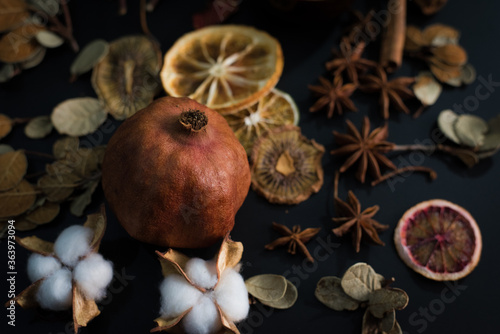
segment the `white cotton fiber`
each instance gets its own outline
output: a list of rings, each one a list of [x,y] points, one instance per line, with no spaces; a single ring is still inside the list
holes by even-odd
[[[33,282],[50,275],[56,271],[61,268],[60,262],[55,258],[51,256],[45,256],[35,253],[34,253],[28,258],[27,267],[27,271],[29,279]]]
[[[93,232],[90,228],[78,225],[74,225],[63,230],[54,243],[54,249],[55,253],[62,263],[73,268],[79,260],[79,258],[90,252],[90,243],[93,236]]]
[[[73,274],[74,279],[85,296],[89,299],[93,299],[98,301],[105,297],[106,293],[106,289],[113,277],[113,266],[111,262],[105,260],[100,254],[94,253],[89,255],[79,262],[74,269]]]
[[[225,315],[230,321],[237,322],[242,320],[248,316],[249,308],[248,293],[242,276],[235,270],[228,268],[222,274],[221,279],[214,292],[216,301]]]
[[[219,313],[214,303],[211,298],[211,293],[207,293],[202,296],[198,302],[187,315],[183,318],[182,323],[187,334],[207,334],[216,333],[222,326]]]
[[[217,278],[216,263],[212,260],[206,261],[200,258],[191,258],[186,264],[184,269],[186,274],[192,281],[195,284],[206,289],[210,289],[214,287],[217,282]]]
[[[58,311],[67,309],[72,306],[72,273],[66,268],[61,268],[45,279],[42,282],[36,294],[36,300],[42,308]]]
[[[160,313],[163,318],[167,319],[175,317],[183,313],[196,304],[202,295],[200,291],[187,282],[183,276],[177,274],[173,274],[166,277],[160,286],[161,298],[161,308]]]

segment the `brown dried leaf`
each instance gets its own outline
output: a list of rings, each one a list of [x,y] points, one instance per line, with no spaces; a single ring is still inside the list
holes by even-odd
[[[221,321],[223,328],[216,334],[240,334],[240,333],[234,322],[230,321],[227,318],[218,305],[216,305]]]
[[[81,148],[72,154],[69,154],[66,159],[69,166],[73,168],[74,173],[83,178],[88,178],[92,176],[98,169],[98,157],[96,153],[93,149],[85,148]]]
[[[432,52],[437,59],[446,64],[452,66],[462,66],[466,64],[467,60],[467,54],[465,50],[461,46],[457,45],[449,44],[444,45],[436,47],[432,49]]]
[[[468,114],[464,114],[459,116],[454,123],[454,129],[455,133],[459,139],[461,144],[474,148],[482,146],[484,142],[484,136],[488,129],[488,125],[486,121],[479,117],[474,115]]]
[[[70,207],[70,212],[74,215],[78,217],[82,216],[85,209],[91,202],[92,195],[96,189],[99,184],[99,180],[95,181],[90,181],[88,184],[84,186],[85,190],[71,202]]]
[[[83,48],[77,56],[71,65],[70,72],[74,78],[80,75],[89,71],[105,57],[109,51],[109,43],[101,39],[96,40],[92,41]]]
[[[101,145],[93,148],[94,151],[97,157],[98,164],[101,165],[103,161],[106,149],[106,145]]]
[[[8,190],[13,188],[21,182],[26,173],[28,164],[27,159],[25,153],[21,150],[17,150],[19,151],[10,152],[0,155],[0,191]]]
[[[443,69],[442,66],[444,64],[438,65],[437,65],[433,63],[429,63],[429,67],[431,71],[437,79],[441,82],[445,83],[452,82],[452,84],[454,79],[460,78],[461,74],[461,68],[459,67],[453,67],[455,68],[448,67],[447,69]]]
[[[166,277],[172,274],[180,274],[187,277],[184,272],[185,264],[189,261],[189,257],[188,257],[181,253],[170,248],[167,252],[163,253],[156,251],[156,253],[159,257],[162,269],[162,273],[164,277]]]
[[[426,45],[433,46],[442,46],[450,44],[457,45],[460,36],[460,32],[453,27],[441,24],[434,24],[425,28],[422,33],[423,39]]]
[[[280,275],[266,274],[254,276],[246,280],[245,284],[249,294],[256,298],[260,300],[269,301],[278,300],[282,298],[285,294],[287,286],[287,281],[285,277]]]
[[[31,236],[23,238],[16,237],[16,241],[19,245],[32,252],[40,254],[46,256],[48,256],[54,253],[54,243],[47,241],[41,239],[35,236]]]
[[[40,64],[43,60],[45,56],[46,52],[46,48],[41,47],[29,58],[26,60],[17,64],[23,69],[29,69],[35,67]]]
[[[365,310],[365,311],[362,322],[362,334],[380,334],[379,323],[380,325],[380,319],[376,318],[367,310]]]
[[[372,267],[365,263],[360,262],[352,266],[347,270],[342,278],[341,283],[342,288],[346,294],[358,301],[367,301],[369,298],[372,292],[382,287],[381,282],[383,281],[383,277],[377,274]]]
[[[399,310],[403,309],[407,306],[409,298],[405,291],[397,288],[386,288],[382,289],[379,289],[372,292],[369,297],[368,306],[367,310],[371,312],[372,315],[377,318],[382,319],[385,315],[394,310]]]
[[[4,35],[0,39],[0,61],[7,63],[17,63],[25,61],[36,55],[34,54],[39,51],[41,47],[36,41],[34,37],[38,31],[44,30],[41,26],[34,24],[27,24],[15,29]]]
[[[94,300],[86,299],[83,293],[79,289],[77,284],[73,284],[73,302],[72,300],[73,309],[74,332],[78,334],[78,329],[81,327],[86,327],[89,322],[100,314],[100,312]]]
[[[53,127],[49,116],[40,116],[36,117],[29,121],[24,130],[25,134],[28,138],[34,139],[38,139],[43,138],[49,134],[52,131]]]
[[[283,297],[277,300],[262,300],[257,298],[262,304],[278,309],[287,309],[293,306],[295,303],[298,297],[298,292],[296,287],[288,280],[286,280],[287,284],[285,293]]]
[[[219,278],[226,268],[233,268],[240,262],[243,252],[243,244],[240,242],[236,242],[230,239],[229,233],[224,239],[216,259],[217,267],[217,277]]]
[[[23,24],[23,22],[30,17],[30,15],[26,7],[26,3],[22,0],[2,0],[0,3],[0,32],[3,32],[11,30]]]
[[[442,87],[434,78],[430,72],[420,72],[416,79],[416,82],[413,86],[413,90],[416,96],[424,106],[431,106],[436,102],[440,95],[442,91]]]
[[[99,247],[101,241],[106,229],[106,214],[104,204],[102,204],[100,210],[101,211],[87,216],[87,220],[83,226],[90,228],[94,233],[93,238],[90,244],[90,246],[93,251],[97,251]]]
[[[100,125],[107,119],[107,113],[98,99],[87,97],[83,98],[75,98],[66,100],[56,106],[51,115],[51,120],[54,126],[59,133],[77,137],[86,135],[92,133],[97,130]]]
[[[56,159],[64,159],[68,153],[71,153],[77,151],[79,147],[79,139],[76,137],[66,137],[56,141],[53,146],[53,155],[54,155]]]
[[[395,310],[391,310],[393,311],[388,312],[380,321],[379,327],[381,331],[386,332],[388,332],[392,330],[395,324]]]
[[[13,122],[11,118],[6,115],[2,114],[0,114],[0,139],[8,135],[12,129]]]
[[[47,197],[48,200],[55,202],[59,202],[64,200],[70,196],[73,192],[74,188],[78,187],[81,180],[77,175],[73,174],[59,174],[55,175],[45,175],[38,179],[37,185]]]
[[[29,182],[22,180],[17,186],[12,189],[2,193],[0,193],[0,217],[13,217],[22,214],[28,210],[35,202],[37,193],[33,186]]]
[[[38,225],[43,224],[50,222],[57,217],[60,211],[60,204],[56,203],[45,201],[44,204],[27,214],[25,218],[28,222],[34,223]]]
[[[407,26],[404,50],[410,52],[416,52],[420,50],[421,48],[427,44],[424,39],[422,32],[419,28],[409,25],[411,26]]]
[[[20,293],[13,299],[17,304],[18,305],[25,309],[34,308],[38,307],[38,304],[36,300],[36,294],[38,290],[39,287],[43,281],[43,279],[40,279],[30,285]]]
[[[354,311],[359,307],[359,303],[354,299],[345,293],[341,286],[341,279],[337,277],[333,276],[328,276],[320,279],[318,283],[315,291],[315,295],[318,300],[326,306],[332,309],[337,311],[348,310]]]
[[[168,329],[171,329],[179,323],[185,315],[191,311],[191,308],[190,308],[180,315],[176,317],[169,319],[164,319],[160,317],[154,320],[157,324],[157,327],[153,328],[150,332],[157,332],[164,331]]]
[[[29,231],[34,229],[39,226],[38,225],[25,219],[25,217],[21,217],[23,218],[16,218],[16,220],[14,224],[16,229],[16,231],[22,231],[20,232]]]

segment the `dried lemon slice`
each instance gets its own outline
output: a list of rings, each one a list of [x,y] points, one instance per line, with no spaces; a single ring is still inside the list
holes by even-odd
[[[161,72],[161,80],[167,93],[175,97],[187,96],[223,114],[233,112],[252,105],[269,92],[276,85],[282,72],[283,66],[283,57],[281,47],[278,41],[266,33],[251,27],[235,25],[224,25],[204,28],[184,35],[174,44],[166,54],[163,68]]]
[[[269,130],[284,125],[297,125],[299,120],[299,114],[297,106],[291,96],[277,89],[273,89],[270,93],[261,98],[258,102],[251,106],[240,110],[234,113],[225,115],[224,116],[230,126],[233,130],[236,136],[245,149],[248,155],[251,154],[253,145],[256,139]]]

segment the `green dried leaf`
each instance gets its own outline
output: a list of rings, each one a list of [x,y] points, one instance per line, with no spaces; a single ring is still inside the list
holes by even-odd
[[[59,1],[49,0],[27,0],[27,3],[44,12],[48,14],[48,16],[54,16],[58,14],[59,10]]]
[[[11,189],[20,183],[26,173],[28,164],[26,156],[22,150],[17,150],[19,151],[10,152],[0,155],[0,191]]]
[[[354,311],[359,307],[359,303],[355,300],[345,293],[341,286],[341,279],[337,277],[333,276],[328,276],[320,279],[318,283],[315,291],[315,295],[318,300],[326,306],[337,311],[348,310]]]
[[[373,316],[377,318],[382,319],[385,315],[394,310],[399,310],[403,309],[407,306],[408,302],[408,295],[403,290],[396,288],[384,288],[372,292],[369,297],[368,306],[367,310],[370,311]]]
[[[460,140],[455,133],[454,124],[458,118],[458,115],[451,110],[447,109],[440,112],[437,121],[438,126],[441,132],[450,140],[457,144],[460,144]]]
[[[46,136],[52,131],[53,127],[49,116],[40,116],[32,119],[26,126],[24,130],[25,134],[28,138],[37,139],[43,138]]]
[[[500,146],[500,115],[496,116],[488,121],[488,131],[485,135],[483,145],[478,149],[481,151],[497,150]]]
[[[0,139],[4,137],[9,134],[12,129],[13,122],[11,118],[6,115],[2,114],[0,114]]]
[[[376,318],[367,310],[365,310],[365,311],[362,322],[362,334],[380,334],[379,326],[381,320]]]
[[[28,214],[26,215],[25,219],[30,222],[39,225],[51,222],[52,220],[56,218],[60,211],[60,204],[46,201],[43,204]]]
[[[0,144],[0,155],[2,155],[9,152],[13,152],[14,150],[10,145],[2,144]]]
[[[67,156],[66,161],[69,167],[71,167],[75,173],[83,178],[87,178],[92,176],[98,169],[98,157],[96,153],[93,149],[85,148],[80,148],[75,152]]]
[[[0,193],[0,217],[14,217],[22,214],[32,207],[35,202],[37,193],[33,186],[29,182],[22,180],[19,184],[12,189],[8,191]]]
[[[83,136],[92,133],[97,130],[100,125],[107,119],[107,113],[98,99],[87,97],[85,98],[75,98],[66,100],[55,107],[51,115],[51,120],[54,126],[59,133],[74,136]]]
[[[488,124],[481,118],[477,116],[468,114],[464,114],[459,116],[454,123],[454,127],[455,133],[459,139],[461,144],[474,148],[482,146],[484,142],[484,135],[488,130]]]
[[[0,83],[3,83],[8,81],[13,77],[16,75],[16,69],[14,65],[12,64],[5,64],[5,63],[0,65]]]
[[[393,311],[389,311],[380,321],[379,327],[381,331],[386,332],[388,332],[392,330],[395,324],[395,310],[391,310]]]
[[[365,263],[360,262],[350,267],[343,276],[341,282],[341,286],[346,294],[358,301],[367,301],[373,291],[381,288],[381,284],[384,279],[381,275],[376,274],[372,267]]]
[[[284,295],[281,299],[269,301],[257,299],[263,304],[277,309],[287,309],[293,306],[296,301],[298,296],[298,292],[296,287],[289,280],[285,281],[287,282],[286,290]]]
[[[79,146],[79,139],[76,137],[66,137],[56,141],[53,146],[53,155],[54,155],[56,159],[64,159],[68,153],[74,152],[78,150]]]
[[[109,43],[101,39],[98,39],[91,42],[84,47],[80,52],[73,62],[70,68],[70,71],[73,77],[76,77],[80,75],[89,71],[107,55],[109,51]]]
[[[61,174],[57,175],[45,175],[39,179],[37,185],[47,197],[48,200],[55,202],[59,202],[64,200],[72,194],[75,187],[79,186],[79,183],[81,180],[77,175],[73,174]]]
[[[71,202],[70,207],[70,212],[74,215],[78,217],[82,216],[85,209],[91,202],[91,199],[92,195],[96,189],[99,184],[99,181],[92,181],[86,185],[85,190],[83,193],[78,196]]]
[[[287,287],[287,281],[285,277],[280,275],[266,274],[254,276],[246,280],[245,284],[250,295],[260,300],[269,301],[275,301],[281,299],[285,294]]]
[[[52,32],[46,30],[42,30],[37,33],[35,37],[39,44],[47,48],[55,48],[60,46],[64,43],[64,39],[63,39],[58,35]]]

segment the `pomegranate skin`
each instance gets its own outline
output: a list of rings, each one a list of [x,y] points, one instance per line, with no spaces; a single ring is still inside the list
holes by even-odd
[[[224,118],[216,112],[188,98],[163,97],[157,100],[128,119],[120,126],[109,141],[104,157],[102,169],[102,183],[105,196],[111,208],[126,231],[135,239],[159,246],[186,248],[197,248],[210,246],[221,239],[233,228],[235,215],[243,203],[249,190],[251,178],[247,155]],[[205,113],[208,119],[208,123],[205,129],[195,133],[178,122],[182,111],[198,110]]]

